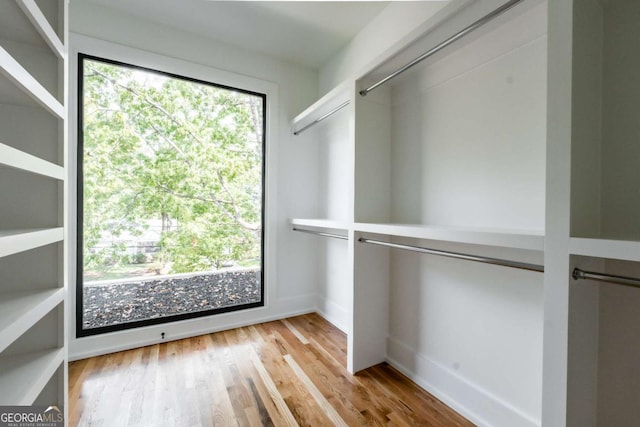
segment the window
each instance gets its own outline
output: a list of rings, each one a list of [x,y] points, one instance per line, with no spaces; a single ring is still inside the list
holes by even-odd
[[[266,95],[192,79],[96,57],[79,54],[78,220],[77,335],[83,336],[248,308],[262,306],[264,297],[263,276]]]

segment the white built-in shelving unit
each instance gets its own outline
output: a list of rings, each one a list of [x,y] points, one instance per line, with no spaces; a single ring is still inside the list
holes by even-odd
[[[2,198],[0,205],[0,405],[66,405],[67,395],[66,299],[64,246],[65,239],[66,171],[64,162],[66,147],[66,80],[67,0],[7,0],[0,2],[0,194]]]
[[[340,85],[293,120],[294,131],[322,118],[321,122],[299,134],[296,141],[318,159],[317,169],[306,171],[317,185],[307,190],[316,197],[299,212],[290,212],[292,227],[348,236],[348,241],[299,234],[297,244],[315,247],[318,265],[319,311],[348,334],[348,368],[354,372],[386,360],[479,425],[514,426],[597,426],[634,425],[640,417],[640,368],[639,289],[601,281],[572,279],[573,268],[640,279],[640,119],[640,58],[633,40],[640,40],[640,2],[633,0],[522,0],[517,6],[418,65],[363,96],[359,92],[506,2],[504,0],[455,0],[425,24],[423,35],[381,56],[377,63]],[[544,265],[544,272],[520,270],[387,248],[359,241],[362,237],[390,243]],[[350,105],[327,119],[325,114],[347,100]]]
[[[529,0],[468,38],[364,96],[358,92],[503,3],[496,1],[453,1],[435,16],[423,36],[380,61],[378,65],[334,89],[294,119],[292,129],[300,130],[347,100],[350,105],[296,136],[296,142],[317,151],[318,168],[307,172],[316,175],[315,206],[305,208],[312,216],[290,215],[292,227],[350,236],[348,241],[299,234],[300,243],[317,247],[319,311],[344,329],[348,336],[348,369],[354,372],[387,360],[475,422],[486,419],[493,425],[536,425],[541,417],[543,313],[543,274],[535,272],[386,248],[359,242],[360,238],[530,264],[542,264],[545,244],[546,113],[546,2]]]

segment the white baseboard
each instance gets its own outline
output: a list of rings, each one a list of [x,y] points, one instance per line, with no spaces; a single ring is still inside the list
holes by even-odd
[[[317,313],[321,315],[324,319],[328,321],[345,333],[348,333],[348,327],[350,320],[349,312],[344,308],[336,303],[318,295],[317,300]]]
[[[133,329],[76,339],[69,345],[69,361],[77,360],[141,347],[235,328],[272,321],[303,314],[311,313],[316,311],[316,294],[311,294],[278,300],[273,304],[269,306],[221,314],[182,321]],[[159,339],[161,332],[165,332],[166,340]]]
[[[481,427],[539,427],[541,422],[526,414],[486,390],[462,377],[458,374],[419,353],[414,349],[388,336],[387,341],[387,361],[406,376],[472,422]]]

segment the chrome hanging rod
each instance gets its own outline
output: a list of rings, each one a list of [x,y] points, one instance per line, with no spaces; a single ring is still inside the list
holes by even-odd
[[[322,121],[328,117],[339,111],[348,105],[349,105],[350,101],[348,100],[338,106],[327,113],[318,118],[312,122],[308,124],[302,128],[298,130],[293,132],[293,135],[298,135],[307,129],[313,126]]]
[[[294,227],[292,230],[294,231],[311,234],[327,237],[339,239],[344,240],[348,240],[348,237],[346,236],[330,233],[315,231],[311,230],[301,229]]]
[[[539,272],[544,272],[544,266],[540,265],[514,261],[479,256],[460,253],[427,248],[416,246],[402,244],[392,243],[376,240],[364,238],[358,238],[359,242],[406,250],[428,254],[448,257],[471,261],[491,264]]]
[[[472,32],[513,7],[524,0],[511,0],[476,21],[457,33],[429,50],[374,84],[360,91],[360,95],[365,96],[376,88],[401,74],[426,59],[432,56],[463,37]]]
[[[630,277],[585,271],[578,268],[574,268],[572,274],[573,280],[586,279],[591,279],[606,282],[622,285],[634,287],[640,287],[640,279],[636,278]]]

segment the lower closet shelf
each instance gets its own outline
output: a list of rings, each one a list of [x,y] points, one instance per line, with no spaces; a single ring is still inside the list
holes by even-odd
[[[290,224],[294,226],[313,227],[318,228],[338,230],[348,230],[350,227],[348,223],[344,221],[325,219],[295,218],[290,219]]]
[[[372,233],[392,236],[470,244],[473,244],[540,251],[544,251],[544,232],[533,230],[509,230],[486,228],[456,227],[446,226],[434,226],[415,224],[375,223],[354,223],[355,231]]]
[[[64,361],[64,349],[53,349],[36,352],[5,357],[0,357],[0,405],[31,405]]]
[[[0,306],[0,352],[7,348],[12,342],[25,332],[55,307],[63,301],[65,291],[61,288],[56,289],[26,292],[19,292],[1,295]]]

